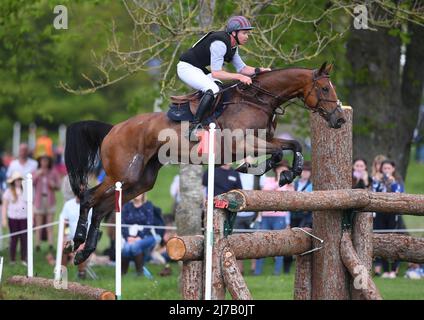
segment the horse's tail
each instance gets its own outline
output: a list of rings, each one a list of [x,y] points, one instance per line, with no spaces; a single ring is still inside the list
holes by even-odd
[[[88,173],[93,170],[99,155],[100,147],[104,138],[114,126],[102,122],[89,120],[73,123],[67,129],[66,135],[65,162],[71,187],[75,195],[81,198],[81,193],[85,190],[88,184]]]

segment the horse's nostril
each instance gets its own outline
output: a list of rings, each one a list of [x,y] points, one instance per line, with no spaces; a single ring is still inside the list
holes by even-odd
[[[345,123],[347,121],[343,118],[339,118],[337,121],[337,124],[341,125]]]

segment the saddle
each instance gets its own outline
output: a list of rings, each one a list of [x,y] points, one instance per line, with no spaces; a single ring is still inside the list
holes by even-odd
[[[168,118],[174,121],[193,121],[200,101],[203,96],[203,91],[197,91],[191,94],[176,96],[170,96],[171,102],[170,108],[167,113]],[[225,108],[225,102],[228,102],[230,99],[230,91],[223,91],[225,92],[218,93],[216,97],[213,105],[210,111],[207,112],[202,122],[203,125],[207,125],[212,122],[222,114]]]

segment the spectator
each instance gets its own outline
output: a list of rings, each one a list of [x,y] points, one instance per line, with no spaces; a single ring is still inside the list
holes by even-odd
[[[378,192],[404,192],[404,186],[401,178],[397,175],[395,163],[390,160],[384,160],[381,164],[380,171],[380,175],[377,175],[382,179],[373,181],[373,191]],[[397,229],[399,222],[399,215],[389,214],[376,212],[374,222],[374,229],[378,230],[391,229]],[[376,275],[381,275],[381,265],[383,268],[382,278],[396,278],[400,261],[395,261],[390,265],[388,261],[377,257],[375,271]]]
[[[180,176],[178,175],[176,175],[173,180],[170,187],[170,193],[173,199],[172,214],[175,217],[177,207],[181,200],[180,189]]]
[[[215,169],[214,176],[214,196],[224,193],[234,189],[241,189],[242,187],[240,177],[238,172],[231,168],[230,164],[225,164]],[[204,191],[206,196],[207,194],[208,176],[208,172],[205,170],[202,183],[205,188]]]
[[[4,191],[6,190],[7,186],[6,181],[7,183],[7,168],[4,164],[3,159],[4,158],[0,157],[0,206],[1,204],[1,197]]]
[[[311,161],[305,161],[304,163],[303,170],[300,177],[294,181],[294,190],[299,191],[312,192],[313,188],[311,178]],[[305,227],[312,228],[312,212],[291,212],[290,219],[290,226],[293,227],[301,227],[301,228]]]
[[[372,185],[372,178],[369,176],[367,168],[367,163],[365,159],[361,158],[356,158],[353,163],[352,174],[352,188],[355,189],[371,189]]]
[[[137,275],[143,275],[144,257],[147,250],[151,248],[155,243],[155,239],[151,232],[150,228],[141,228],[140,225],[152,225],[154,217],[154,205],[149,201],[147,201],[145,194],[141,194],[123,206],[122,213],[122,224],[127,224],[132,226],[122,228],[122,235],[125,240],[122,251],[122,274],[126,274],[128,271],[130,261],[133,257],[135,263]]]
[[[75,234],[80,213],[80,200],[77,196],[65,202],[62,210],[61,215],[65,220],[69,227],[69,230],[65,236],[66,238],[64,243],[69,240],[73,240]],[[86,261],[78,265],[78,279],[86,279],[86,269],[88,261],[87,259]],[[68,262],[74,258],[74,253],[70,253],[70,254],[62,256],[62,265],[66,266]],[[90,226],[92,213],[92,209],[90,209],[88,216],[88,222],[87,231]],[[84,247],[83,243],[78,250],[82,250]]]
[[[63,196],[64,202],[65,202],[74,198],[75,196],[72,190],[69,179],[68,175],[65,175],[63,179],[62,178],[61,188],[61,192]]]
[[[18,158],[12,161],[9,166],[7,172],[7,177],[11,176],[13,172],[20,172],[23,177],[25,177],[28,173],[32,173],[37,170],[38,163],[34,160],[29,157],[28,145],[26,144],[21,144],[19,147],[19,153]]]
[[[46,129],[41,129],[41,134],[37,139],[34,153],[34,157],[37,158],[41,157],[42,155],[46,155],[53,158],[54,157],[53,148],[53,143],[52,138],[48,137],[48,133]]]
[[[3,196],[2,217],[2,224],[5,225],[8,223],[11,234],[12,233],[28,229],[27,228],[27,204],[24,198],[22,185],[23,177],[21,173],[15,170],[7,181],[9,185]],[[26,265],[27,257],[27,234],[25,231],[24,233],[17,235],[11,237],[10,248],[10,254],[11,264],[16,264],[16,252],[18,241],[20,241],[20,247],[21,261],[23,265]]]
[[[261,229],[270,230],[281,230],[290,227],[290,213],[287,211],[265,211],[260,213],[261,219]],[[279,180],[281,172],[288,170],[288,163],[285,159],[279,163],[279,164],[274,170],[275,176],[266,178],[264,186],[264,190],[285,191],[294,191],[294,188],[292,184],[284,185],[283,187],[279,187]],[[280,256],[275,258],[274,275],[280,275],[283,267],[283,258],[284,257]],[[258,275],[262,274],[264,259],[258,259],[256,262],[256,266],[254,275]]]
[[[384,155],[382,155],[380,154],[375,157],[373,161],[372,172],[372,179],[375,180],[381,180],[381,174],[380,170],[382,161],[386,160],[388,158]]]
[[[34,208],[35,226],[41,225],[44,223],[52,223],[56,209],[56,200],[55,191],[59,190],[60,186],[60,178],[53,166],[53,158],[46,155],[44,155],[38,158],[39,165],[39,169],[35,172],[33,177],[34,191]],[[53,250],[53,227],[47,227],[47,235],[50,254]],[[36,245],[36,251],[40,251],[41,233],[41,228],[36,231],[36,237],[35,241]]]
[[[302,192],[312,192],[311,169],[311,161],[305,161],[303,166],[303,170],[300,177],[294,181],[294,190]],[[308,211],[306,212],[298,211],[290,212],[290,227],[298,227],[303,228],[305,227],[312,228],[312,212]],[[284,273],[288,274],[290,271],[293,259],[293,256],[284,256]]]
[[[151,228],[151,232],[155,239],[155,243],[151,247],[146,250],[146,255],[144,261],[145,262],[153,261],[151,262],[155,263],[164,264],[165,260],[157,251],[161,244],[165,233],[165,229],[159,228]],[[161,227],[165,226],[165,222],[162,213],[161,209],[159,207],[153,206],[153,221],[152,225]]]
[[[264,175],[260,176],[256,176],[252,174],[244,173],[239,173],[240,178],[243,190],[259,190],[264,186],[266,176]],[[240,229],[249,230],[253,228],[256,219],[258,215],[257,212],[249,212],[243,211],[245,212],[238,212],[235,220],[234,229]],[[256,265],[256,260],[252,258],[250,269],[251,267],[251,272],[253,275]],[[243,260],[238,260],[239,271],[240,270],[243,275],[244,273]]]

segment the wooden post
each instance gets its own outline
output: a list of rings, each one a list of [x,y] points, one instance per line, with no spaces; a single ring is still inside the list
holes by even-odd
[[[252,300],[251,294],[241,273],[239,269],[235,255],[229,243],[228,238],[224,238],[220,240],[224,243],[224,246],[221,259],[222,259],[222,270],[225,283],[226,287],[234,300]]]
[[[222,254],[226,243],[220,240],[224,238],[224,223],[226,214],[225,210],[215,208],[213,211],[213,239],[212,262],[212,281],[211,300],[225,300],[225,287],[224,280],[222,272],[222,266],[221,262]]]
[[[353,244],[359,259],[361,263],[366,269],[371,276],[372,272],[373,250],[373,218],[371,212],[359,212],[355,214],[353,225]],[[352,279],[351,284],[351,294],[353,300],[364,300],[365,297],[362,291],[355,289],[354,283]]]
[[[317,113],[311,114],[312,171],[312,179],[314,190],[326,190],[349,189],[352,185],[351,169],[352,161],[352,110],[349,106],[343,109],[346,122],[340,129],[329,129],[327,122]],[[323,248],[313,253],[312,264],[312,299],[318,299],[322,300],[329,299],[345,300],[350,298],[348,281],[349,277],[343,265],[340,255],[340,243],[342,235],[342,219],[343,211],[328,211],[327,215],[313,212],[313,234],[324,240]],[[313,239],[314,247],[320,244]]]
[[[372,279],[371,274],[367,270],[365,266],[361,263],[355,250],[353,245],[349,231],[345,231],[343,234],[340,246],[340,250],[341,258],[344,264],[353,278],[354,280],[354,288],[361,292],[361,294],[365,300],[382,300],[381,296],[378,289]]]
[[[182,295],[184,300],[202,300],[204,291],[203,284],[203,261],[193,261],[187,260],[189,261],[183,261],[183,266],[181,272],[181,289]]]
[[[311,300],[312,289],[311,285],[312,263],[312,254],[307,254],[303,256],[296,256],[296,269],[294,287],[294,300]]]

